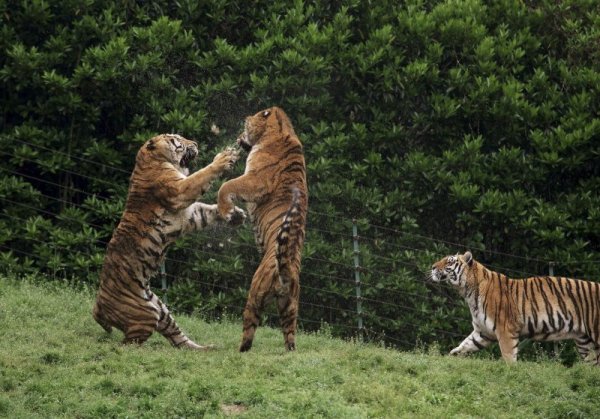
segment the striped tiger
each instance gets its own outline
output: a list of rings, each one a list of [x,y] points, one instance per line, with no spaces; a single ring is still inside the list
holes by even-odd
[[[473,331],[459,346],[451,350],[450,355],[464,355],[487,347],[494,342],[498,341],[503,358],[508,362],[515,362],[517,358],[519,338],[524,337],[539,341],[552,341],[574,339],[581,358],[587,360],[591,351],[596,352],[590,361],[598,366],[600,358],[600,284],[594,282],[560,277],[541,276],[522,279],[511,279],[500,273],[492,271],[476,261],[469,251],[461,255],[448,256],[433,264],[431,272],[431,279],[436,282],[445,281],[454,286],[465,299],[470,309],[472,317]]]
[[[196,143],[174,134],[163,134],[148,140],[139,150],[131,177],[125,209],[108,245],[100,275],[100,284],[93,310],[93,318],[109,333],[114,326],[125,334],[124,342],[142,344],[154,331],[158,331],[176,347],[185,347],[203,351],[210,347],[196,344],[181,331],[165,304],[150,290],[149,283],[164,257],[167,246],[183,235],[203,228],[220,220],[216,205],[209,205],[196,201],[209,187],[211,182],[227,170],[231,169],[238,157],[238,151],[228,149],[218,154],[210,165],[188,176],[190,163],[199,154]],[[241,209],[235,208],[230,218],[233,223],[239,223],[246,216]]]
[[[271,107],[246,118],[244,131],[237,140],[238,144],[249,152],[244,175],[223,183],[218,194],[218,208],[222,218],[229,219],[234,213],[234,199],[246,201],[249,215],[253,223],[256,243],[263,258],[253,277],[243,315],[243,332],[240,352],[251,350],[255,332],[259,324],[261,314],[266,304],[275,298],[277,306],[286,350],[293,351],[296,347],[295,339],[299,299],[299,281],[301,257],[305,234],[305,224],[308,202],[308,196],[303,148],[285,112],[281,108]]]

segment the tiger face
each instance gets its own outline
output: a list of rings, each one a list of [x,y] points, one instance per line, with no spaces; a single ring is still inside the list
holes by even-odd
[[[278,118],[277,115],[277,109],[273,108],[268,108],[270,109],[263,110],[251,116],[249,116],[245,119],[244,130],[237,139],[237,144],[246,151],[249,152],[252,148],[261,138],[270,124],[277,123]]]
[[[463,255],[458,254],[445,257],[439,261],[432,265],[431,278],[434,282],[439,282],[446,281],[452,285],[461,287],[466,284],[466,272],[469,270],[473,263],[473,258],[471,252],[467,252]]]
[[[198,147],[196,143],[181,136],[176,134],[163,134],[154,137],[147,141],[145,145],[140,149],[140,153],[144,154],[144,157],[150,157],[157,160],[170,163],[181,173],[186,176],[189,174],[190,164],[194,161],[198,154]]]

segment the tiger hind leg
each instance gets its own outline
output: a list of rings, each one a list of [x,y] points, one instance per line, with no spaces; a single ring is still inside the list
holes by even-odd
[[[579,353],[583,361],[592,363],[593,365],[600,366],[600,340],[597,335],[596,337],[592,336],[585,335],[581,337],[576,339],[575,338],[576,345]]]
[[[111,333],[112,331],[112,326],[108,320],[106,318],[103,312],[101,307],[98,302],[96,302],[93,308],[93,312],[92,313],[95,320],[107,333]]]
[[[242,341],[239,348],[239,352],[245,352],[249,351],[252,347],[254,336],[257,328],[260,322],[260,317],[262,310],[262,308],[257,307],[256,303],[251,302],[250,296],[246,305],[243,314],[243,326]]]
[[[265,255],[262,261],[254,275],[243,314],[243,326],[242,341],[239,348],[239,352],[245,352],[250,350],[252,346],[255,333],[260,323],[261,315],[266,305],[271,299],[273,295],[273,291],[272,287],[275,280],[275,273],[272,269],[275,263],[273,255]]]
[[[178,348],[186,348],[203,351],[214,349],[215,345],[199,345],[186,336],[179,327],[166,306],[156,295],[152,295],[152,300],[159,309],[160,311],[160,316],[155,330],[162,335],[174,346]]]
[[[576,347],[581,359],[584,361],[592,362],[595,360],[589,357],[591,351],[595,351],[597,355],[600,347],[592,338],[586,335],[581,336],[575,339]],[[597,356],[595,363],[598,364]]]
[[[129,326],[125,332],[125,336],[123,342],[125,344],[136,344],[140,345],[147,341],[152,334],[154,328],[152,324],[146,323],[136,323],[136,324]]]
[[[281,326],[284,339],[284,343],[286,351],[294,351],[296,348],[295,339],[297,323],[298,305],[298,299],[289,295],[278,297],[277,303]]]

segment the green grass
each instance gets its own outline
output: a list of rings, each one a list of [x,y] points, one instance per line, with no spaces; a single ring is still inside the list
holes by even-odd
[[[239,322],[207,323],[197,318],[177,316],[179,324],[197,342],[218,344],[218,349],[207,354],[174,349],[158,334],[142,346],[125,346],[120,343],[122,336],[118,331],[108,336],[90,317],[93,295],[61,286],[41,285],[0,279],[0,416],[19,417],[222,417],[226,416],[278,418],[287,417],[479,417],[600,417],[600,369],[579,362],[569,369],[556,362],[521,362],[510,367],[496,359],[460,359],[425,353],[409,353],[335,339],[324,333],[298,335],[298,352],[285,354],[280,333],[275,329],[259,328],[252,352],[242,354],[237,352],[241,329]]]

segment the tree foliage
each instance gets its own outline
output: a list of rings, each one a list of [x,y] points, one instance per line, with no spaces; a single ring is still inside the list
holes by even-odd
[[[85,0],[24,2],[0,1],[1,167],[0,269],[12,272],[43,272],[49,276],[95,284],[105,245],[121,213],[136,150],[150,135],[172,131],[200,141],[202,166],[237,135],[243,117],[270,105],[281,105],[290,116],[306,150],[311,201],[305,254],[301,313],[306,329],[330,322],[337,333],[357,333],[351,219],[357,219],[360,241],[364,321],[370,336],[408,347],[419,340],[445,342],[458,339],[441,331],[468,331],[469,316],[451,292],[424,284],[425,270],[442,255],[471,249],[480,260],[515,277],[546,273],[551,261],[557,274],[594,279],[600,278],[600,13],[595,0],[482,2],[477,0],[359,2],[355,1],[233,2],[229,0],[121,2]],[[238,313],[257,259],[249,227],[233,231],[222,229],[182,240],[171,252],[167,267],[171,288],[167,297],[177,309],[219,315],[225,311]]]

